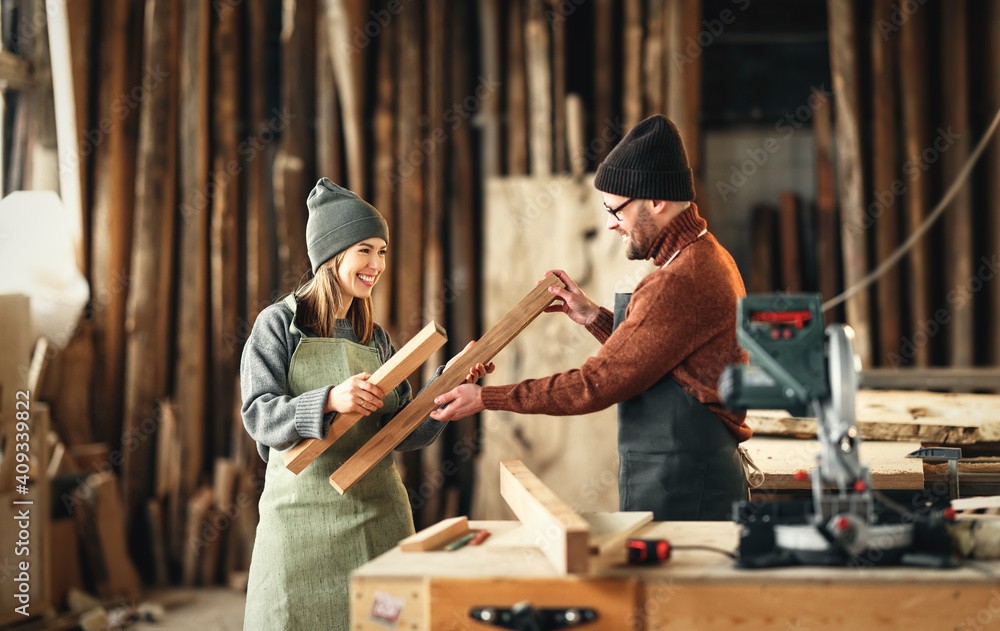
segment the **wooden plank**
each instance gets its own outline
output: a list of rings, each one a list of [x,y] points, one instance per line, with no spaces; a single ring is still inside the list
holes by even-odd
[[[783,191],[779,197],[779,226],[781,249],[782,279],[782,288],[789,293],[797,293],[801,291],[802,287],[801,271],[802,267],[799,249],[800,240],[798,201],[794,193],[789,191]]]
[[[550,275],[544,279],[502,319],[481,337],[476,344],[459,354],[450,368],[446,369],[434,382],[430,384],[401,412],[396,415],[383,429],[330,476],[331,483],[340,493],[344,493],[386,456],[427,417],[429,413],[438,407],[434,402],[435,398],[464,382],[470,366],[480,363],[486,364],[544,310],[555,299],[547,288],[563,284],[556,276]]]
[[[816,223],[818,236],[816,245],[818,266],[818,288],[825,301],[831,299],[837,294],[837,266],[833,262],[838,259],[837,248],[837,238],[838,234],[834,176],[833,137],[829,98],[813,110],[813,127],[816,149]],[[838,320],[837,311],[827,315],[832,322]]]
[[[811,479],[797,480],[794,475],[800,471],[814,471],[820,448],[820,441],[790,438],[769,438],[756,436],[743,444],[764,475],[764,483],[760,490],[811,489]],[[870,468],[873,487],[877,489],[924,489],[923,465],[919,459],[904,457],[921,447],[920,442],[874,441],[864,440],[861,444],[859,455],[862,463]]]
[[[844,283],[847,288],[853,286],[867,274],[868,268],[865,232],[861,227],[865,225],[864,208],[863,157],[859,115],[859,84],[856,53],[858,40],[855,28],[854,4],[852,0],[830,0],[828,4],[830,53],[834,91],[837,97],[836,118],[838,176],[841,205],[841,218],[844,223],[843,255]],[[847,321],[855,331],[854,348],[863,365],[872,365],[872,356],[869,300],[867,290],[857,293],[846,301]]]
[[[158,587],[166,587],[169,583],[169,572],[168,559],[164,529],[164,519],[161,501],[155,498],[148,498],[147,503],[147,515],[150,531],[149,537],[154,577],[154,584]]]
[[[566,131],[566,103],[566,56],[565,21],[557,18],[547,3],[545,13],[545,23],[551,31],[552,51],[552,112],[554,139],[554,161],[553,166],[556,173],[565,173],[567,168]]]
[[[400,541],[399,546],[400,550],[406,552],[416,552],[433,550],[469,532],[468,519],[465,515],[444,520]]]
[[[582,513],[581,516],[588,522],[590,533],[588,545],[591,554],[600,554],[619,549],[624,552],[625,548],[625,541],[644,526],[653,521],[653,513],[649,511],[630,511],[626,512],[610,512]]]
[[[609,130],[615,134],[624,134],[626,130],[619,129],[624,125],[612,123],[613,117],[620,107],[614,88],[615,54],[612,44],[615,32],[614,7],[612,0],[596,0],[590,4],[593,8],[593,69],[592,117],[589,138],[595,139],[599,138],[607,140],[608,128],[613,125],[620,128]],[[613,146],[609,143],[596,143],[594,155],[590,156],[594,169],[607,155]]]
[[[187,587],[194,586],[202,572],[202,555],[207,544],[202,537],[205,520],[212,508],[214,494],[212,487],[202,486],[193,494],[187,503],[185,537],[185,543],[183,551],[182,578],[182,584]]]
[[[500,482],[501,494],[508,505],[529,532],[529,541],[540,549],[550,561],[558,574],[585,572],[588,568],[590,527],[587,521],[554,493],[519,460],[500,462]]]
[[[664,0],[646,0],[646,18],[644,22],[646,29],[643,45],[644,49],[642,84],[645,107],[644,116],[649,116],[663,112],[663,105],[665,70],[665,64],[663,40],[664,30],[663,22],[664,6]]]
[[[951,500],[951,506],[957,511],[967,511],[992,508],[1000,508],[1000,496],[987,496],[983,497],[970,497],[954,499]]]
[[[552,115],[550,50],[550,41],[548,24],[544,17],[543,0],[526,0],[527,6],[524,28],[525,52],[525,73],[527,78],[528,118],[529,174],[539,176],[550,175],[553,171],[552,142]]]
[[[118,596],[137,597],[141,589],[141,580],[127,552],[127,539],[124,529],[124,511],[119,499],[120,495],[116,477],[110,473],[99,473],[88,477],[84,484],[93,490],[92,500],[84,501],[91,511],[90,518],[95,520],[98,544],[106,573],[105,580],[99,584],[98,593],[103,596]]]
[[[372,375],[369,381],[387,393],[394,389],[410,374],[424,363],[431,354],[447,342],[447,336],[443,328],[435,322],[431,322],[401,348]],[[296,474],[300,472],[357,423],[363,416],[359,413],[337,414],[325,439],[305,439],[285,452],[284,457],[286,468]]]
[[[574,93],[567,96],[566,101],[567,150],[569,155],[570,171],[574,179],[581,179],[587,167],[587,157],[585,152],[584,141],[585,116],[582,98]]]
[[[524,27],[522,19],[523,3],[527,0],[515,0],[509,3],[507,22],[508,41],[507,46],[506,118],[507,127],[506,132],[507,143],[506,152],[506,175],[520,175],[528,173],[528,147],[527,126],[528,114],[526,98],[525,57],[525,46]]]
[[[941,16],[942,41],[953,42],[941,50],[942,78],[942,97],[943,101],[942,124],[949,132],[955,134],[954,144],[942,153],[943,182],[953,182],[969,157],[970,149],[969,92],[967,5],[966,0],[955,0]],[[973,268],[973,243],[972,187],[968,179],[961,187],[945,212],[944,219],[945,246],[944,251],[945,284],[947,288],[967,289],[971,278],[976,278]],[[966,367],[974,365],[974,297],[966,300],[949,300],[948,309],[950,316],[946,329],[948,336],[948,361],[951,366]]]
[[[375,108],[373,118],[375,151],[374,160],[374,180],[373,204],[385,218],[390,236],[396,234],[396,174],[396,122],[394,118],[397,76],[395,72],[397,29],[385,29],[377,41],[377,54],[375,79],[376,85]],[[395,263],[386,265],[379,282],[373,292],[373,308],[375,320],[395,339],[397,334],[393,312],[395,297],[393,288]]]
[[[489,80],[497,80],[501,78],[500,44],[501,20],[499,0],[478,0],[477,23],[477,31],[480,55],[480,69]],[[482,102],[480,110],[480,166],[482,177],[487,179],[501,174],[501,130],[500,99],[495,96]],[[453,62],[458,61],[453,57]]]
[[[643,109],[642,54],[644,29],[642,0],[624,0],[623,61],[623,79],[622,106],[624,115],[623,120],[625,129],[631,129],[642,119]]]
[[[169,387],[169,362],[174,301],[174,229],[176,217],[176,144],[177,105],[176,77],[179,4],[169,0],[146,0],[144,54],[149,64],[169,72],[163,85],[149,93],[141,104],[135,186],[135,209],[131,268],[135,283],[128,293],[126,348],[123,432],[134,439],[133,447],[124,451],[122,482],[127,525],[142,508],[153,487],[154,441],[146,439],[152,431],[147,424],[156,420],[156,401],[166,395]]]
[[[1000,395],[966,394],[961,395],[945,393],[859,390],[857,394],[857,418],[860,435],[866,440],[918,441],[925,443],[945,443],[959,445],[1000,441],[1000,421],[997,417],[997,411],[1000,407]],[[787,435],[809,437],[816,437],[816,421],[812,419],[794,418],[783,411],[750,410],[746,421],[756,435]]]
[[[941,390],[959,393],[964,392],[986,392],[990,391],[1000,393],[1000,368],[981,367],[977,368],[907,368],[903,369],[885,367],[864,370],[861,375],[861,387],[873,389],[904,390]]]
[[[365,149],[363,113],[365,109],[364,94],[364,61],[366,57],[362,50],[357,50],[351,39],[355,33],[368,26],[364,23],[370,16],[361,9],[363,3],[340,0],[323,0],[324,16],[327,32],[327,53],[332,63],[338,98],[343,119],[343,135],[346,155],[347,187],[364,199],[366,198],[365,167],[367,160]]]
[[[872,24],[870,37],[872,54],[872,185],[874,196],[866,212],[875,228],[875,263],[880,263],[893,253],[898,245],[900,206],[897,202],[898,194],[892,189],[897,179],[896,130],[897,123],[895,78],[897,73],[895,51],[897,38],[887,36],[877,25],[891,22],[894,0],[877,0],[873,5]],[[879,365],[885,365],[891,353],[898,353],[902,335],[901,324],[900,275],[898,266],[892,266],[879,279],[876,286],[879,348],[877,358]]]
[[[775,209],[769,205],[759,204],[752,209],[751,220],[751,258],[752,262],[749,281],[749,291],[758,293],[774,291],[777,287],[774,269],[774,255],[773,246],[775,242]]]
[[[178,192],[181,211],[179,260],[175,386],[174,390],[180,445],[177,454],[180,465],[180,485],[168,511],[170,547],[173,558],[180,558],[183,546],[186,499],[195,492],[203,466],[205,437],[204,430],[208,405],[209,355],[209,324],[206,315],[210,311],[209,292],[209,232],[210,206],[206,196],[210,166],[209,142],[211,138],[209,129],[210,27],[212,16],[210,5],[196,0],[183,0],[181,22],[180,56],[186,62],[180,64],[178,126]]]
[[[922,154],[927,147],[928,111],[929,98],[926,68],[928,61],[926,42],[929,36],[926,26],[925,12],[916,11],[900,26],[899,59],[906,61],[899,64],[903,129],[904,164],[924,164]],[[924,238],[916,242],[907,256],[910,297],[910,331],[916,331],[924,323],[933,321],[930,294],[932,287],[930,268],[930,239]],[[928,213],[929,179],[921,174],[908,179],[904,199],[905,230],[909,235],[915,232]],[[930,366],[930,345],[915,346],[908,358],[916,367]]]
[[[1000,245],[1000,136],[995,135],[990,144],[989,157],[988,195],[986,205],[991,211],[989,216],[991,224],[991,243]],[[990,88],[988,94],[986,111],[997,111],[1000,107],[1000,53],[1000,37],[989,37],[988,76],[994,78],[989,82]],[[994,282],[989,290],[991,321],[996,322],[1000,317],[1000,282]],[[991,0],[988,11],[989,31],[994,34],[1000,33],[1000,0]],[[1000,367],[1000,331],[993,327],[989,355],[992,365]]]

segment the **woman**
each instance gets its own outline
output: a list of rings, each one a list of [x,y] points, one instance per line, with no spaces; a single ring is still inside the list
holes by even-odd
[[[242,413],[245,425],[267,466],[249,580],[244,628],[267,630],[349,629],[349,573],[415,531],[407,496],[391,456],[385,458],[342,497],[330,485],[327,477],[412,399],[406,380],[388,394],[367,380],[395,351],[387,333],[372,320],[371,292],[385,267],[388,229],[380,213],[352,192],[322,178],[308,197],[307,249],[314,276],[296,292],[259,313],[241,360]],[[338,414],[361,413],[363,418],[296,477],[284,467],[283,452],[304,438],[324,438]],[[435,440],[446,424],[428,418],[397,449],[419,449]],[[494,368],[478,364],[470,369],[469,382],[473,382]]]

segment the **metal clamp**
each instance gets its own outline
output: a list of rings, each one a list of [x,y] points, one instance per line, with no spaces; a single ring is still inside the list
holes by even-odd
[[[958,462],[962,457],[961,448],[931,447],[929,448],[921,448],[909,454],[905,457],[919,458],[923,460],[946,460],[948,464],[948,473],[949,493],[950,499],[954,500],[959,498],[959,485]]]
[[[521,601],[510,608],[494,607],[476,607],[469,610],[469,617],[479,622],[498,627],[520,631],[547,631],[579,626],[595,621],[598,617],[594,609],[578,607],[554,608],[534,608],[529,601]]]

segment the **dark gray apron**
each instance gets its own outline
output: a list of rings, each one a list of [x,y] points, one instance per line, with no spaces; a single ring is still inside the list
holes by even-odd
[[[682,388],[668,373],[654,385],[637,396],[618,404],[618,430],[620,511],[653,511],[655,521],[731,520],[732,502],[748,498],[746,474],[738,450],[738,442],[716,415]],[[624,321],[631,294],[615,294],[614,328]]]

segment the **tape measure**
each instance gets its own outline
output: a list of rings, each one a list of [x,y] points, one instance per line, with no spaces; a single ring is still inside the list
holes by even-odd
[[[628,550],[628,562],[631,564],[657,564],[665,562],[670,559],[670,545],[668,541],[663,539],[650,540],[644,539],[627,539],[626,546]]]

